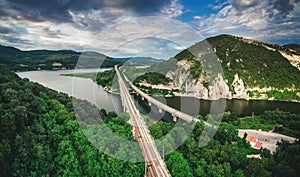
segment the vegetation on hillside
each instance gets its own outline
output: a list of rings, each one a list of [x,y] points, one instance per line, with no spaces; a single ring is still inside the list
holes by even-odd
[[[288,60],[281,55],[278,51],[273,51],[269,50],[259,43],[251,43],[246,42],[240,38],[228,35],[222,35],[209,38],[207,40],[213,50],[215,48],[217,57],[221,60],[221,63],[225,77],[231,85],[235,74],[238,74],[240,78],[242,78],[245,83],[246,87],[261,87],[259,88],[268,87],[272,87],[277,89],[292,88],[300,88],[300,74],[299,70],[291,65]],[[195,60],[191,52],[189,51],[197,51],[197,48],[201,48],[204,42],[203,41],[194,45],[188,49],[184,50],[175,56],[175,59],[180,60],[184,59],[190,61]],[[199,78],[199,72],[192,71],[194,78]]]
[[[132,83],[137,84],[144,82],[154,85],[160,85],[158,84],[167,85],[171,82],[171,79],[167,77],[163,74],[155,72],[148,72],[150,73],[146,73],[136,78],[134,82]]]
[[[86,68],[92,68],[101,67],[103,68],[112,67],[115,65],[121,65],[125,61],[115,60],[100,53],[92,52],[77,52],[70,50],[51,51],[47,50],[22,51],[18,49],[12,47],[0,46],[0,57],[1,63],[7,65],[11,69],[15,71],[43,70],[62,69]]]
[[[300,164],[300,142],[298,141],[293,144],[284,141],[277,144],[279,145],[275,153],[272,156],[269,151],[265,149],[258,150],[250,148],[250,144],[245,141],[245,137],[243,138],[238,137],[238,131],[235,125],[230,124],[238,118],[236,114],[227,113],[222,120],[227,122],[222,122],[212,140],[204,147],[199,147],[199,141],[205,125],[199,122],[196,125],[193,131],[184,144],[179,147],[176,151],[167,155],[166,162],[174,161],[178,163],[169,166],[172,176],[227,176],[241,177],[246,176],[293,176],[295,177],[300,175],[300,171],[298,167]],[[172,144],[172,139],[167,135],[172,128],[174,128],[172,123],[160,122],[150,127],[149,128],[151,133],[155,138],[159,138],[165,135],[167,136],[164,146],[168,148],[168,139]],[[294,115],[286,113],[279,112],[279,117],[292,124],[294,120],[287,117]],[[260,154],[263,159],[249,159],[245,156],[249,154]],[[269,111],[263,115],[267,117],[273,117],[277,115],[278,111]],[[299,132],[299,126],[295,131]],[[178,158],[182,162],[180,164]]]
[[[235,112],[229,113],[231,112],[225,112],[222,121],[232,124],[237,127],[241,129],[251,129],[267,131],[273,130],[275,133],[279,133],[284,135],[291,136],[296,138],[300,138],[300,115],[299,115],[292,113],[281,111],[277,109],[273,110],[266,111],[261,115],[249,116],[241,118],[239,118]]]
[[[0,168],[2,176],[141,176],[144,172],[144,163],[134,163],[118,160],[105,154],[88,141],[79,126],[76,117],[72,109],[76,109],[76,114],[83,114],[85,121],[85,132],[97,140],[105,138],[94,133],[107,127],[111,129],[114,133],[127,140],[135,141],[132,135],[132,126],[125,122],[122,118],[112,111],[100,110],[93,106],[89,102],[75,99],[75,103],[81,106],[74,108],[70,96],[46,88],[36,83],[29,82],[28,79],[21,79],[15,74],[3,66],[0,66],[0,138]],[[167,155],[165,159],[168,168],[173,176],[283,176],[299,176],[300,143],[290,144],[284,141],[280,143],[276,153],[272,155],[266,150],[257,150],[251,149],[249,144],[244,139],[237,137],[237,128],[229,123],[234,123],[237,119],[235,114],[227,114],[224,119],[228,123],[222,123],[214,137],[205,147],[199,147],[199,139],[205,125],[199,121],[191,134],[179,149]],[[276,110],[267,112],[262,117],[267,120],[277,123],[294,130],[295,134],[299,129],[299,117]],[[159,122],[149,127],[151,134],[156,138],[167,135],[170,142],[175,142],[174,137],[181,136],[181,127],[174,127],[174,123]],[[247,159],[246,154],[260,153],[263,159]],[[117,153],[126,155],[121,147],[115,149]],[[99,114],[106,124],[104,125],[99,124]],[[176,130],[172,136],[167,134],[172,128]],[[165,148],[169,148],[168,142],[164,142]],[[111,144],[112,147],[119,147],[115,144]],[[138,154],[138,149],[132,152]]]
[[[300,89],[300,77],[299,70],[291,65],[288,60],[281,55],[278,51],[271,51],[260,45],[252,44],[245,42],[239,38],[227,35],[222,35],[217,37],[209,38],[208,41],[212,47],[212,48],[216,48],[216,53],[218,57],[222,60],[222,65],[225,76],[229,81],[229,83],[232,83],[235,74],[237,74],[242,78],[245,83],[247,87],[272,87],[281,89],[286,88],[292,88],[293,86]]]
[[[272,99],[284,101],[287,100],[300,100],[300,94],[299,96],[300,90],[290,90],[284,89],[283,91],[281,90],[275,90],[265,91],[261,92],[257,90],[249,91],[247,91],[247,92],[251,98],[258,98],[263,94],[267,96],[267,99]]]
[[[102,85],[104,87],[112,87],[113,80],[116,76],[116,72],[115,69],[110,69],[112,70],[108,70],[103,72],[98,72],[96,78],[96,80],[97,84]]]
[[[15,74],[4,67],[0,65],[0,118],[0,166],[1,176],[139,176],[144,173],[144,163],[135,163],[127,162],[115,159],[105,154],[96,148],[87,139],[80,128],[74,114],[72,104],[71,98],[66,95],[46,88],[36,83],[29,82],[27,79],[21,79]],[[91,122],[91,124],[86,124],[87,128],[86,131],[92,133],[107,126],[114,132],[123,138],[134,141],[131,130],[133,128],[114,113],[103,110],[99,110],[86,101],[76,100],[76,103],[81,105],[77,111],[86,116],[85,122]],[[101,125],[94,123],[99,121],[99,114],[100,114],[107,125]],[[115,150],[122,154],[122,149],[118,148]],[[99,135],[95,135],[99,140]]]
[[[289,44],[285,45],[282,47],[290,49],[295,52],[293,53],[299,55],[300,55],[300,45],[298,44]]]

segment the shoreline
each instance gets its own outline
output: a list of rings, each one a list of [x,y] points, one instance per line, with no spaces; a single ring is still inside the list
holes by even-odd
[[[232,98],[224,97],[216,99],[211,99],[207,98],[197,97],[192,95],[178,94],[173,95],[175,96],[169,95],[161,95],[166,98],[179,97],[184,97],[193,98],[201,100],[212,101],[216,101],[222,99],[232,100],[233,99],[247,101],[272,101],[281,102],[285,102],[300,103],[300,100],[278,100],[274,99],[258,98],[250,98],[250,97],[246,99],[247,98],[235,97],[230,97]],[[119,93],[111,91],[111,90],[105,87],[104,86],[104,90],[110,94],[119,95]]]

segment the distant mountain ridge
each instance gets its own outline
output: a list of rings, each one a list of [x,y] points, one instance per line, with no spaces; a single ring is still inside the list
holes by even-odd
[[[287,44],[282,47],[284,47],[292,50],[298,53],[299,55],[300,53],[300,45],[298,44]]]
[[[158,59],[151,57],[127,57],[123,58],[114,58],[115,60],[128,61],[166,61],[163,59]]]
[[[60,50],[56,51],[50,50],[39,50],[23,51],[19,49],[13,47],[0,45],[0,62],[7,65],[11,69],[17,71],[40,70],[52,70],[65,69],[84,68],[91,68],[100,67],[104,68],[108,67],[112,67],[115,65],[121,65],[128,61],[137,63],[146,62],[161,62],[161,60],[158,60],[151,57],[113,58],[97,52],[85,51],[87,52],[78,52],[71,50]],[[79,60],[79,58],[84,58],[84,60]]]
[[[78,52],[70,50],[60,50],[56,51],[48,50],[39,50],[23,51],[13,47],[5,46],[0,45],[0,61],[11,69],[17,71],[40,70],[66,69],[71,69],[83,67],[84,68],[91,68],[100,67],[100,65],[95,65],[95,63],[101,63],[101,67],[112,67],[115,65],[124,63],[121,61],[114,60],[110,57],[108,57],[100,53],[94,52]],[[80,57],[85,57],[88,61],[82,61],[78,62]]]

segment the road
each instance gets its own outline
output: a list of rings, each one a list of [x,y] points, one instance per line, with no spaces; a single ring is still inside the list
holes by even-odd
[[[133,127],[133,132],[135,137],[139,144],[145,159],[145,162],[148,169],[146,176],[153,177],[170,177],[171,175],[158,151],[156,144],[152,136],[151,135],[149,130],[143,118],[141,117],[139,112],[135,105],[133,100],[129,93],[124,81],[116,65],[115,68],[117,74],[120,91],[121,98],[123,106],[126,108],[130,116],[130,120],[129,121]]]
[[[132,88],[139,94],[143,97],[150,103],[157,106],[159,108],[168,112],[174,116],[183,120],[187,122],[192,122],[192,121],[196,122],[200,121],[199,119],[193,116],[187,114],[183,112],[177,110],[159,101],[148,95],[142,91],[137,87],[124,75],[124,80],[125,78],[126,82],[130,84],[131,88]]]

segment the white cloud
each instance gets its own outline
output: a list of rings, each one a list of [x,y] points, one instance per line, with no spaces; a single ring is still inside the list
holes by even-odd
[[[16,45],[16,43],[12,41],[0,41],[1,43],[19,47],[26,50],[39,49],[50,49],[54,50],[63,49],[88,50],[98,51],[107,55],[111,55],[116,57],[129,56],[152,56],[152,57],[168,59],[178,53],[178,48],[185,48],[181,46],[189,46],[203,39],[196,31],[189,26],[179,21],[164,17],[158,16],[151,16],[147,17],[136,17],[138,18],[128,17],[123,19],[114,25],[107,25],[107,27],[97,32],[96,30],[92,31],[74,24],[66,23],[57,24],[50,22],[39,22],[21,21],[13,19],[9,19],[10,25],[5,25],[8,26],[12,25],[19,26],[22,24],[27,30],[28,34],[20,34],[17,36],[20,40],[29,41],[32,45]],[[7,34],[7,36],[12,35],[17,35],[15,34]],[[5,22],[0,20],[1,24]]]
[[[184,6],[177,0],[172,0],[169,6],[164,7],[161,11],[162,14],[165,15],[170,18],[174,18],[182,15],[183,13]]]
[[[243,36],[247,36],[254,39],[272,42],[280,36],[281,40],[285,38],[291,38],[289,35],[298,33],[298,35],[294,35],[299,37],[299,29],[296,28],[295,24],[298,24],[299,20],[299,16],[295,15],[299,9],[300,4],[295,4],[295,1],[291,0],[291,2],[294,2],[294,7],[293,11],[289,12],[288,11],[282,12],[285,7],[275,8],[271,1],[264,0],[260,1],[254,0],[235,0],[231,4],[224,7],[216,14],[212,14],[207,17],[197,17],[198,21],[197,26],[203,36],[209,36],[227,33],[228,34]],[[282,13],[287,14],[287,17],[282,16]],[[285,26],[281,25],[285,23]],[[280,14],[282,17],[279,17]]]

